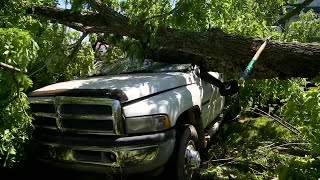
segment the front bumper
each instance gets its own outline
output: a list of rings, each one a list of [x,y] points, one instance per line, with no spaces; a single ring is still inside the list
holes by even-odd
[[[122,173],[131,174],[151,171],[161,167],[168,161],[173,151],[175,143],[175,137],[176,133],[175,129],[170,129],[170,130],[154,134],[115,138],[111,141],[107,138],[104,144],[99,141],[99,145],[92,144],[89,146],[84,146],[72,144],[73,145],[67,144],[62,141],[58,143],[50,142],[44,142],[42,141],[37,143],[39,148],[37,154],[39,155],[37,159],[46,164],[67,169],[71,169],[85,171],[105,173]],[[71,141],[64,137],[65,142]]]

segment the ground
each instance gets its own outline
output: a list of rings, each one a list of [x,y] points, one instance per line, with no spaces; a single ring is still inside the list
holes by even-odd
[[[219,131],[215,138],[206,158],[203,163],[202,172],[202,179],[206,180],[207,179],[278,179],[277,174],[279,170],[280,164],[290,158],[300,154],[301,153],[300,149],[282,148],[287,145],[291,145],[299,142],[300,140],[288,130],[281,126],[275,120],[259,117],[261,118],[247,118],[243,120],[234,121],[226,123]]]

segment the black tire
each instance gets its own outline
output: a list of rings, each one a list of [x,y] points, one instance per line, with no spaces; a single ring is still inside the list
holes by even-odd
[[[196,129],[191,125],[184,125],[186,126],[182,127],[178,130],[175,150],[172,156],[172,160],[173,161],[169,162],[170,174],[169,173],[170,179],[182,180],[186,180],[193,179],[191,180],[199,179],[200,171],[199,173],[199,169],[200,168],[191,170],[191,169],[187,167],[186,166],[186,160],[185,155],[187,147],[194,146],[195,150],[199,151],[198,136]],[[188,168],[188,176],[186,172],[186,171],[187,169]]]

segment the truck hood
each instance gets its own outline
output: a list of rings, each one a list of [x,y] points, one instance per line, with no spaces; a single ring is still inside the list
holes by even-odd
[[[88,96],[110,95],[112,97],[118,99],[122,102],[131,101],[136,99],[165,91],[184,86],[194,83],[194,79],[192,74],[179,72],[174,72],[172,73],[151,73],[129,74],[114,75],[94,77],[63,82],[50,85],[36,90],[30,93],[29,96],[52,96],[67,95]]]

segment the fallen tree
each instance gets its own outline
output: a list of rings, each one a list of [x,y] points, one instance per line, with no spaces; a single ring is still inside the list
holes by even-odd
[[[160,27],[156,33],[157,48],[153,48],[149,58],[159,61],[165,62],[190,63],[201,64],[214,71],[222,72],[230,76],[239,77],[253,56],[259,45],[264,40],[259,40],[248,37],[227,34],[219,29],[213,29],[202,32],[198,32]],[[82,12],[65,9],[49,7],[36,7],[27,11],[27,13],[37,16],[45,17],[53,21],[73,28],[86,34],[95,33],[105,33],[126,36],[139,40],[141,40],[148,36],[143,29],[143,22],[130,25],[129,18],[117,12],[105,5],[99,0],[87,0],[87,2],[94,11],[88,12]],[[320,64],[320,45],[311,44],[293,43],[277,42],[271,40],[255,65],[250,76],[252,78],[268,78],[277,77],[281,78],[300,77],[313,77],[319,74]]]

